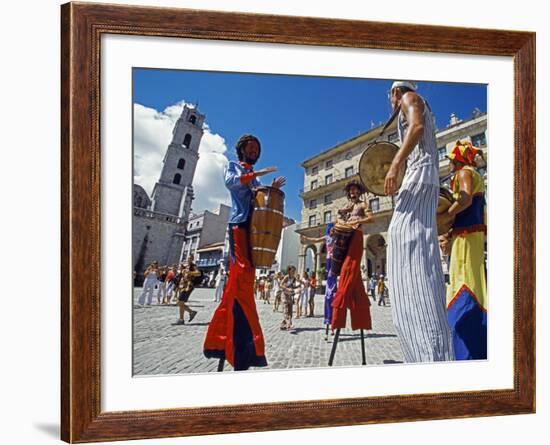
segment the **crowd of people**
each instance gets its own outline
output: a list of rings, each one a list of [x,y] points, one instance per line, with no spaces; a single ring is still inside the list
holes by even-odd
[[[286,275],[279,272],[273,274],[256,277],[254,284],[254,293],[257,299],[264,302],[264,304],[270,304],[273,297],[273,312],[277,312],[281,309],[284,315],[283,319],[280,326],[280,330],[291,330],[293,327],[292,320],[297,318],[314,317],[315,309],[315,294],[317,287],[317,280],[315,272],[309,273],[305,271],[302,275],[296,274],[296,268],[292,265],[288,267]]]
[[[186,311],[189,315],[188,322],[192,321],[198,313],[189,307],[188,302],[192,292],[197,284],[202,282],[204,278],[204,273],[199,270],[194,262],[194,258],[191,254],[185,263],[181,263],[177,266],[160,266],[156,260],[148,266],[144,273],[144,279],[142,291],[138,298],[138,307],[151,306],[156,292],[156,301],[158,305],[169,305],[175,303],[179,308],[179,316],[175,323],[179,325],[185,324],[184,317]],[[225,272],[220,269],[217,280],[221,284]]]

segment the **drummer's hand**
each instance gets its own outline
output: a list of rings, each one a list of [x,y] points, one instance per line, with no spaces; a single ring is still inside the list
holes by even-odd
[[[273,172],[277,171],[277,168],[275,167],[268,167],[263,169],[255,171],[257,177],[263,176]]]
[[[272,185],[272,187],[277,188],[279,188],[285,185],[286,182],[286,178],[281,176],[273,180]]]
[[[397,191],[398,186],[397,182],[400,166],[392,163],[388,172],[385,179],[385,183],[384,188],[385,194],[389,196],[394,195]]]

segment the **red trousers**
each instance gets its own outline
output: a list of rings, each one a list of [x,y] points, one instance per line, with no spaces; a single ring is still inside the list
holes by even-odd
[[[249,241],[247,229],[242,227],[231,227],[232,256],[230,262],[229,277],[220,303],[213,316],[208,328],[204,344],[204,353],[207,358],[224,358],[237,370],[244,370],[251,366],[266,366],[264,339],[256,308],[253,291],[255,275],[255,269],[252,265],[249,256]]]
[[[351,324],[353,330],[360,329],[371,330],[372,326],[370,311],[370,301],[365,291],[360,268],[363,251],[363,234],[361,230],[355,230],[354,234],[351,240],[347,255],[343,264],[336,294],[332,303],[333,309],[332,323],[331,324],[333,329],[344,328],[346,324],[346,319],[347,311],[349,308],[351,315]]]

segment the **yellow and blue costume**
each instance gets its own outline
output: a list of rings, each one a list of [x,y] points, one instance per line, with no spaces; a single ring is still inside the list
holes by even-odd
[[[485,254],[486,226],[485,203],[485,185],[482,177],[475,169],[474,156],[480,152],[468,143],[458,143],[449,157],[465,164],[463,168],[471,171],[473,180],[472,188],[473,196],[472,203],[468,208],[457,214],[452,231],[452,249],[450,261],[450,284],[447,290],[447,298],[448,320],[452,333],[456,360],[487,359],[487,300]],[[451,189],[456,200],[459,196],[460,188],[455,174],[451,182]]]

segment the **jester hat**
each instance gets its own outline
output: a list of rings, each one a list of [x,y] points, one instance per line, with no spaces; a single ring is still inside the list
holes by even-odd
[[[482,151],[478,148],[472,146],[471,142],[467,141],[462,141],[458,140],[455,145],[451,151],[447,156],[450,159],[461,163],[465,165],[476,166],[475,158],[477,154],[482,155]]]

